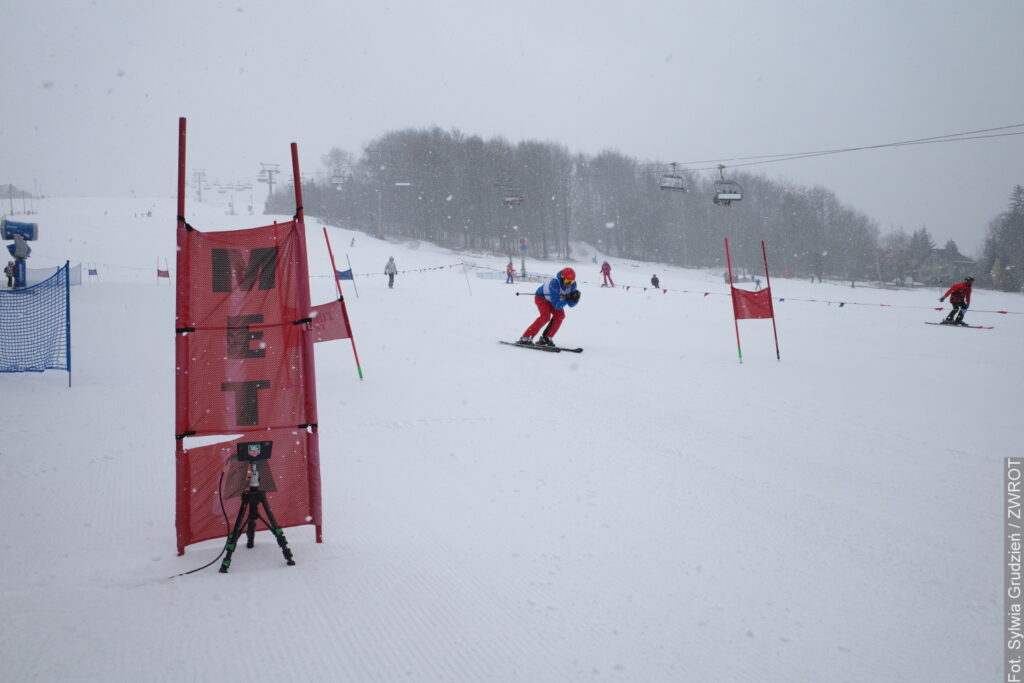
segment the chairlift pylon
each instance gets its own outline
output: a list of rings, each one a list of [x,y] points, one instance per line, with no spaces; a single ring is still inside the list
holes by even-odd
[[[742,188],[736,181],[724,179],[724,165],[719,164],[720,179],[714,182],[714,195],[713,200],[714,204],[728,207],[732,202],[742,200],[743,194]]]
[[[662,176],[659,185],[661,190],[678,191],[686,192],[682,176],[677,173],[677,163],[674,162],[670,164],[671,172]]]

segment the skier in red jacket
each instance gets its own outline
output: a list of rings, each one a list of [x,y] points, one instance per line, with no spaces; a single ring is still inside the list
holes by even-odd
[[[963,322],[964,314],[969,306],[974,278],[969,276],[962,282],[953,284],[939,300],[941,303],[949,296],[952,309],[942,323],[947,324],[967,325]]]

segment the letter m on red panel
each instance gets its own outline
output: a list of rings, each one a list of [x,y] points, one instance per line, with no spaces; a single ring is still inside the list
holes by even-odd
[[[270,290],[275,288],[278,247],[260,247],[251,249],[248,262],[242,249],[234,248],[215,248],[211,250],[212,266],[212,287],[214,292],[232,292],[235,286],[244,291],[250,291],[258,281],[258,290]]]

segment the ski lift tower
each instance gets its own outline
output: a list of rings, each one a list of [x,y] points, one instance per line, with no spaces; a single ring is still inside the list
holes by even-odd
[[[262,168],[258,175],[257,181],[259,182],[268,184],[268,201],[272,195],[274,183],[274,176],[281,171],[279,171],[279,164],[270,164],[261,162],[261,166]]]
[[[522,205],[524,198],[522,192],[517,188],[513,186],[511,175],[508,175],[504,182],[495,183],[495,187],[499,189],[502,199],[502,205],[507,209],[513,209]],[[521,253],[521,266],[520,271],[521,277],[526,277],[525,256],[529,248],[529,243],[526,237],[519,238],[519,249]],[[518,229],[514,222],[515,220],[514,216],[519,214],[510,214],[509,225],[513,231]]]
[[[197,193],[197,201],[201,203],[202,201],[202,192],[206,179],[206,173],[204,169],[195,169],[193,172],[193,177]]]

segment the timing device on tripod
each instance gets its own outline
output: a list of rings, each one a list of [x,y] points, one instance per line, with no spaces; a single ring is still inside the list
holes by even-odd
[[[257,521],[261,521],[273,533],[289,567],[295,563],[282,528],[278,524],[268,503],[266,492],[275,490],[269,466],[273,445],[273,441],[238,442],[236,453],[232,458],[238,462],[238,467],[245,467],[244,486],[240,493],[241,503],[234,525],[227,539],[226,552],[219,571],[227,574],[239,537],[245,527],[247,539],[246,548],[253,548]],[[260,515],[261,506],[266,517]]]

